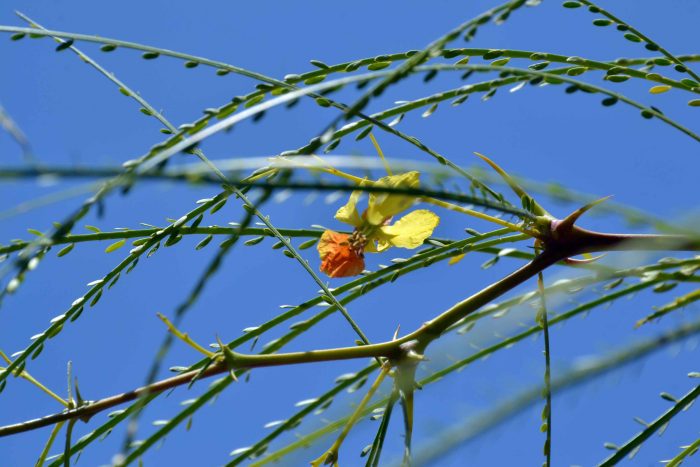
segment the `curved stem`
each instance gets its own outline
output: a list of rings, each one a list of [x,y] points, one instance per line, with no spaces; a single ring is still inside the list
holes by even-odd
[[[599,13],[618,24],[626,26],[628,30],[650,45],[654,46],[667,58],[679,66],[689,75],[698,82],[700,82],[700,77],[695,72],[685,65],[675,56],[635,28],[615,16],[609,12],[599,7],[589,0],[579,0],[584,4],[590,7],[597,9]]]
[[[545,251],[528,263],[504,278],[479,291],[426,323],[420,328],[402,339],[402,341],[417,339],[422,341],[419,349],[426,346],[444,332],[454,323],[508,291],[516,287],[543,270],[564,258],[561,254]]]
[[[700,249],[700,245],[696,239],[688,239],[680,244],[669,245],[663,238],[675,236],[636,235],[638,236],[592,233],[576,228],[579,236],[573,246],[563,242],[552,245],[546,244],[547,248],[526,265],[452,307],[402,338],[381,343],[361,346],[287,353],[250,355],[235,353],[235,368],[253,368],[373,357],[377,358],[384,357],[395,361],[404,357],[407,352],[416,351],[420,353],[452,325],[498,297],[511,290],[550,266],[569,256],[592,250],[585,240],[592,241],[601,236],[607,237],[604,250],[627,249],[625,241],[644,238],[642,246],[658,247],[659,245],[674,246],[680,249]],[[200,378],[231,371],[230,367],[224,362],[215,362],[204,371],[193,370],[132,391],[114,396],[64,412],[17,424],[0,427],[0,437],[27,431],[78,417],[88,417],[96,413],[128,401],[134,400],[146,394],[154,394],[190,383],[194,377]],[[638,245],[636,249],[644,249]]]
[[[386,376],[389,372],[391,366],[384,366],[370,388],[360,402],[336,440],[329,449],[318,458],[311,462],[312,467],[319,467],[324,464],[337,464],[338,452],[343,442],[352,428],[363,413],[364,409],[371,399],[374,394],[380,386]]]
[[[651,423],[642,431],[617,450],[610,456],[598,465],[598,467],[611,467],[618,464],[622,460],[638,446],[669,422],[672,418],[684,409],[688,407],[694,400],[700,396],[700,385],[698,385],[686,394],[664,413]]]
[[[542,254],[522,268],[452,308],[416,331],[400,339],[377,344],[333,349],[276,354],[248,355],[235,353],[235,368],[250,368],[349,359],[376,357],[385,357],[397,361],[407,349],[402,344],[408,343],[424,335],[437,336],[436,332],[447,327],[489,301],[506,292],[558,260],[550,255]],[[218,362],[211,365],[205,371],[195,370],[162,380],[149,386],[143,387],[70,410],[17,424],[0,427],[0,437],[27,431],[75,418],[84,418],[122,403],[134,400],[146,394],[151,395],[183,385],[189,384],[194,377],[202,378],[227,372],[231,369],[223,362]],[[431,341],[427,340],[422,343],[424,348]]]

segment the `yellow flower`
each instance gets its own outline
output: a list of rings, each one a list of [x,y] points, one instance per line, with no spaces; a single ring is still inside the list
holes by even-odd
[[[356,206],[362,191],[353,191],[347,204],[337,211],[335,219],[355,227],[352,234],[341,234],[328,230],[324,232],[318,245],[318,250],[322,261],[321,270],[331,277],[345,277],[357,275],[364,269],[364,252],[381,252],[392,246],[410,249],[418,248],[428,238],[439,223],[439,217],[429,210],[418,210],[408,213],[393,224],[389,224],[393,217],[411,207],[415,200],[415,196],[384,193],[370,193],[368,207],[361,216]],[[414,189],[419,187],[419,172],[414,171],[385,177],[373,183],[372,186],[406,189]]]

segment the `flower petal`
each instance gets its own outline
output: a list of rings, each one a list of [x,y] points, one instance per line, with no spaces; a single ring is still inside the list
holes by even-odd
[[[362,192],[358,190],[359,191],[353,191],[346,205],[338,209],[335,215],[335,218],[340,221],[358,228],[362,224],[362,220],[359,214],[356,206],[359,198]]]
[[[386,220],[403,211],[411,207],[416,200],[416,196],[411,196],[383,193],[372,193],[369,197],[368,208],[366,212],[366,218],[368,223],[375,226],[381,226]],[[419,187],[419,172],[415,171],[384,177],[375,182],[374,186],[395,188],[414,189]]]
[[[412,249],[416,248],[422,245],[425,239],[429,237],[439,223],[439,217],[434,213],[428,210],[416,210],[404,216],[392,225],[381,227],[378,237],[379,242],[377,250],[381,251],[391,246]]]
[[[364,257],[349,246],[349,235],[328,230],[322,234],[317,247],[322,262],[320,270],[330,277],[346,277],[358,275],[364,270]]]

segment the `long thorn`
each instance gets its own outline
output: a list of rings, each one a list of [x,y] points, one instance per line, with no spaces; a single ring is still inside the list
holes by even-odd
[[[602,203],[612,197],[612,194],[607,196],[591,202],[581,207],[567,216],[566,218],[562,220],[558,227],[561,229],[567,229],[571,228],[580,217],[586,212],[596,206]]]

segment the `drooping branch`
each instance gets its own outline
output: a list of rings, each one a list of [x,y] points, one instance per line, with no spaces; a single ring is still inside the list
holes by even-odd
[[[426,325],[400,339],[377,344],[342,348],[289,353],[250,355],[234,353],[235,368],[250,368],[374,357],[383,357],[396,361],[415,351],[416,343],[420,337],[422,350],[433,340],[439,336],[436,332],[447,327],[485,304],[510,290],[552,264],[558,261],[556,256],[543,254],[516,271],[447,311],[434,320],[432,325]],[[86,419],[95,414],[123,403],[135,400],[145,394],[155,394],[190,383],[194,377],[203,378],[227,372],[233,369],[223,361],[217,361],[203,371],[195,370],[162,380],[151,385],[113,396],[70,410],[17,424],[0,427],[0,437],[28,431],[47,426],[63,421],[77,418]]]
[[[700,250],[700,240],[689,236],[675,235],[639,235],[593,232],[576,226],[565,220],[547,220],[546,228],[541,229],[544,251],[522,267],[450,308],[407,335],[399,339],[376,344],[299,352],[249,355],[233,352],[233,362],[218,358],[204,370],[192,370],[131,391],[109,397],[83,405],[77,408],[16,424],[0,427],[0,437],[28,431],[72,419],[88,419],[95,414],[126,402],[134,400],[146,394],[155,394],[184,385],[190,384],[194,378],[203,378],[225,373],[233,370],[350,359],[383,357],[393,362],[419,357],[426,347],[453,325],[473,312],[528,280],[549,267],[566,258],[586,252],[644,250]]]
[[[126,392],[88,403],[77,408],[16,424],[0,427],[0,437],[7,436],[40,428],[64,421],[75,419],[87,420],[93,415],[126,402],[132,401],[149,394],[157,394],[181,386],[190,384],[194,378],[204,378],[228,372],[233,369],[224,360],[218,360],[203,371],[196,370],[190,371]],[[314,351],[273,354],[251,355],[235,353],[235,369],[253,368],[337,360],[397,355],[402,350],[393,342],[372,345]]]

